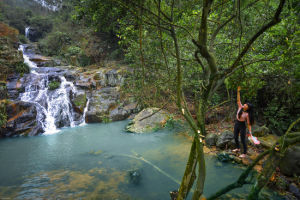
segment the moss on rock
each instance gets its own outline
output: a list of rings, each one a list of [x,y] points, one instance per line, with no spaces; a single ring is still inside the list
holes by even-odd
[[[51,81],[48,85],[48,89],[50,90],[54,90],[60,87],[60,82],[55,81]]]
[[[81,111],[79,112],[83,112],[83,111],[86,105],[87,101],[87,99],[86,94],[81,94],[77,96],[76,96],[73,101],[74,105]]]

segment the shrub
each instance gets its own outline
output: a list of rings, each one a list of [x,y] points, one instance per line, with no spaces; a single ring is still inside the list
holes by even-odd
[[[48,89],[50,90],[54,90],[60,87],[60,82],[56,81],[51,81],[48,85]]]
[[[67,53],[71,56],[75,55],[79,55],[82,54],[82,51],[80,47],[75,46],[71,46],[67,49]]]
[[[49,18],[37,16],[30,18],[30,23],[29,21],[30,26],[36,33],[37,38],[35,39],[39,39],[45,36],[47,34],[45,33],[50,33],[52,29],[52,22]]]
[[[71,41],[69,34],[63,32],[57,31],[49,34],[46,38],[41,41],[40,40],[39,46],[40,50],[44,53],[51,56],[55,55],[59,55],[61,53],[62,49],[65,45],[69,45]]]
[[[16,70],[15,71],[20,74],[25,74],[23,73],[27,74],[25,73],[30,73],[30,67],[26,64],[22,62],[20,62],[16,64]]]
[[[6,103],[2,101],[0,101],[0,127],[1,127],[6,124],[7,120],[6,105]]]

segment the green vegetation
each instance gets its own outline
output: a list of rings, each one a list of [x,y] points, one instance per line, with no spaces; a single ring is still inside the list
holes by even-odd
[[[7,120],[6,106],[6,102],[2,100],[1,102],[0,100],[0,128],[6,124]]]
[[[120,40],[119,44],[125,49],[125,61],[133,68],[133,72],[126,83],[127,92],[133,94],[138,102],[144,107],[151,106],[163,107],[166,102],[170,102],[170,107],[176,104],[178,111],[187,121],[195,136],[177,199],[185,199],[195,182],[193,199],[199,199],[203,192],[206,173],[202,141],[198,139],[206,136],[205,116],[208,110],[223,102],[229,102],[234,98],[233,93],[240,84],[245,91],[243,98],[254,103],[263,121],[270,127],[278,130],[278,134],[283,135],[291,121],[298,118],[299,108],[299,89],[297,63],[299,59],[296,52],[300,45],[296,41],[299,36],[299,27],[297,13],[300,6],[294,1],[277,0],[267,1],[215,1],[211,0],[195,1],[127,1],[123,0],[101,1],[86,0],[77,2],[77,16],[94,27],[102,27],[103,23],[100,17],[107,14],[120,23],[116,26],[111,24],[110,29],[116,32]],[[255,186],[249,198],[254,199],[266,182],[259,179],[260,185]],[[283,123],[277,121],[287,118]],[[268,177],[271,169],[266,171]],[[273,159],[274,151],[269,158]],[[262,118],[261,113],[267,115]],[[274,84],[280,86],[280,90]],[[126,13],[122,12],[126,8]]]
[[[46,55],[57,56],[74,65],[85,66],[97,63],[101,64],[108,59],[120,59],[131,68],[132,73],[127,79],[123,88],[124,93],[134,97],[141,107],[166,107],[183,116],[193,132],[194,138],[185,171],[179,191],[178,199],[185,199],[195,183],[193,199],[199,199],[203,192],[206,174],[202,139],[206,136],[206,114],[221,105],[235,108],[235,91],[239,84],[242,88],[242,99],[254,103],[257,122],[266,124],[274,134],[283,135],[278,142],[281,146],[280,153],[284,153],[288,146],[299,143],[299,134],[291,131],[289,125],[299,118],[300,105],[299,36],[299,3],[295,0],[243,1],[239,0],[229,1],[215,1],[211,0],[191,1],[147,0],[143,1],[111,0],[86,0],[64,1],[62,9],[56,13],[35,13],[22,8],[13,8],[13,1],[0,3],[0,19],[10,24],[24,34],[24,27],[29,26],[38,29],[36,36],[41,52]],[[269,153],[267,166],[262,173],[269,178],[278,164],[278,160],[274,161],[277,153],[271,148],[259,157],[262,158]],[[248,198],[254,200],[268,180],[261,176],[257,177],[257,182]],[[249,167],[237,183],[225,188],[220,194],[244,184]],[[49,90],[57,89],[61,83],[54,81],[49,84]],[[165,126],[174,126],[174,120],[170,119]],[[109,116],[103,115],[102,119],[105,123],[109,122]],[[19,66],[20,73],[25,73],[25,67]],[[300,127],[294,124],[291,129],[296,130]],[[84,100],[79,100],[75,105],[81,105]]]
[[[70,44],[71,39],[70,38],[69,34],[64,32],[56,31],[57,32],[52,32],[44,39],[40,41],[39,46],[39,47],[45,54],[50,56],[57,55],[61,54],[62,50],[63,47]]]
[[[54,90],[59,88],[60,86],[60,82],[56,81],[51,81],[48,85],[48,89],[50,90]]]
[[[16,68],[15,69],[16,73],[18,73],[22,75],[23,74],[30,73],[30,68],[26,63],[20,62],[16,64]]]
[[[108,117],[110,116],[104,115],[101,117],[103,123],[110,123],[111,121],[112,120]]]
[[[87,101],[86,94],[82,94],[84,95],[79,95],[79,96],[75,98],[74,103],[76,106],[85,106],[85,105]]]

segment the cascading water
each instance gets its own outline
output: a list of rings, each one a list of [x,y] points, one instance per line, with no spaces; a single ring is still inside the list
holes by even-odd
[[[80,115],[74,111],[70,98],[77,93],[77,89],[72,82],[67,81],[63,74],[64,71],[60,69],[52,67],[47,67],[39,68],[36,63],[35,63],[30,60],[30,56],[26,50],[26,45],[20,45],[19,51],[20,50],[23,52],[24,62],[31,67],[31,72],[26,78],[25,92],[20,94],[20,100],[22,101],[34,103],[36,106],[38,114],[37,115],[37,120],[41,123],[43,128],[45,132],[44,134],[52,134],[58,132],[60,127],[83,125],[85,124],[85,117],[87,110],[88,102],[86,107],[82,116],[78,116]],[[59,88],[52,90],[49,87],[49,83],[52,81],[59,82],[60,84]]]
[[[29,39],[29,35],[30,27],[26,27],[25,30],[25,37]]]
[[[50,1],[40,0],[33,0],[38,3],[42,6],[52,11],[57,11],[61,8],[62,4],[62,0],[54,0]]]

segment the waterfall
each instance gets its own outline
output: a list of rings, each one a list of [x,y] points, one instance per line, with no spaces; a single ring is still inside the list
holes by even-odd
[[[86,114],[88,110],[90,100],[88,99],[86,104],[86,108],[85,106],[82,119],[82,121],[80,125],[81,126],[82,126],[86,125],[85,118],[86,118]]]
[[[50,1],[40,0],[33,0],[42,6],[43,7],[47,8],[49,10],[53,11],[57,11],[61,8],[62,4],[62,0],[53,0],[49,2]]]
[[[24,63],[30,66],[31,70],[30,74],[25,77],[25,92],[21,93],[19,97],[21,101],[30,102],[35,104],[37,109],[37,121],[41,122],[42,127],[45,132],[44,134],[51,134],[56,133],[60,130],[57,128],[69,126],[73,127],[77,125],[85,125],[85,114],[86,114],[89,101],[87,103],[83,116],[78,117],[78,115],[73,108],[72,104],[70,99],[72,95],[71,94],[75,95],[77,93],[77,89],[72,82],[67,81],[63,74],[64,71],[60,69],[52,67],[48,67],[40,68],[35,63],[30,60],[30,56],[26,50],[27,45],[20,45],[19,49],[23,52]],[[49,83],[54,80],[61,83],[58,89],[52,90],[49,89]]]
[[[26,27],[25,30],[25,36],[28,40],[29,39],[29,35],[30,27]]]

